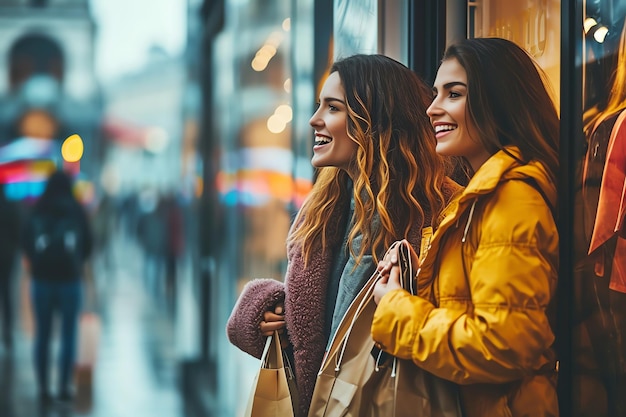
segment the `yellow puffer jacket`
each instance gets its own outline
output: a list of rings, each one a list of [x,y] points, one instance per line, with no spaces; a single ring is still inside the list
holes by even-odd
[[[465,417],[532,416],[559,416],[556,389],[555,356],[552,347],[554,339],[548,306],[555,295],[558,269],[558,235],[551,208],[556,206],[556,190],[542,165],[537,163],[521,164],[501,150],[489,159],[476,173],[464,191],[448,208],[447,216],[433,236],[418,275],[419,296],[413,296],[403,290],[392,291],[384,296],[377,307],[372,326],[372,335],[385,351],[402,358],[411,359],[419,366],[436,375],[459,384]],[[507,148],[508,152],[519,157],[517,148]]]

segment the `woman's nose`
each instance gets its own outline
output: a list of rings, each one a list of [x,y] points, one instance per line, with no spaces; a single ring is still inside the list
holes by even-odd
[[[309,124],[312,126],[319,126],[321,122],[321,120],[318,116],[318,111],[315,111],[311,117],[309,121]]]
[[[439,109],[437,98],[434,98],[429,107],[427,108],[426,113],[429,117],[431,117],[436,114],[440,113],[440,107]]]

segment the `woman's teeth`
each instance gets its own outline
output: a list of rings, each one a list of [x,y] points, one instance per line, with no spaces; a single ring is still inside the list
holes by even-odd
[[[315,140],[315,145],[323,145],[331,142],[332,140],[331,138],[327,137],[321,137],[317,136]]]

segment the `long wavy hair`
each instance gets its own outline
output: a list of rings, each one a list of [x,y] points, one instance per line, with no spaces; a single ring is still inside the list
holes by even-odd
[[[448,47],[443,56],[443,61],[455,58],[466,71],[468,83],[467,102],[468,114],[478,132],[478,140],[491,155],[509,145],[514,145],[520,149],[523,160],[518,162],[523,164],[533,160],[540,161],[549,173],[552,181],[556,182],[559,163],[558,149],[560,128],[559,116],[553,100],[547,76],[528,53],[513,42],[499,38],[477,38],[462,40]]]
[[[347,221],[340,211],[347,207],[353,197],[355,206],[348,237],[348,246],[358,262],[370,250],[375,262],[392,242],[408,235],[410,230],[427,225],[436,225],[437,217],[446,204],[442,189],[448,166],[435,150],[436,142],[426,111],[432,97],[430,89],[418,75],[402,64],[386,56],[359,54],[337,61],[331,66],[330,73],[337,72],[344,88],[348,115],[347,136],[358,145],[349,171],[357,173],[351,179],[346,171],[333,167],[320,168],[313,188],[295,220],[295,227],[289,238],[291,242],[301,244],[304,259],[307,263],[313,252],[327,247],[328,237],[332,230],[342,230],[340,222]],[[358,233],[363,236],[358,255],[353,249],[353,242]],[[376,216],[380,219],[380,230],[373,230],[372,224]]]

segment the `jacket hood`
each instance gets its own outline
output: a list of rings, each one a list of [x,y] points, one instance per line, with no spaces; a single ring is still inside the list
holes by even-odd
[[[549,201],[552,207],[556,207],[557,199],[556,185],[550,178],[549,173],[542,163],[535,160],[524,164],[518,162],[522,159],[521,153],[517,147],[509,146],[504,150],[500,150],[485,162],[473,176],[467,186],[460,200],[460,203],[473,199],[479,195],[486,194],[492,192],[500,182],[516,179],[523,180],[533,180],[536,184],[542,190],[544,195]]]

